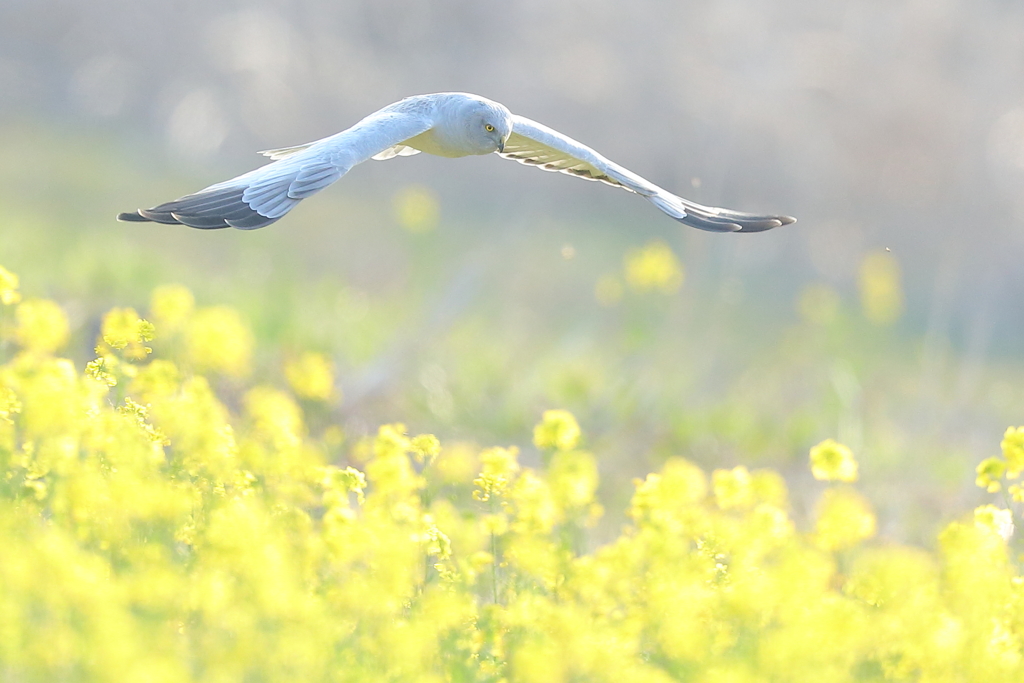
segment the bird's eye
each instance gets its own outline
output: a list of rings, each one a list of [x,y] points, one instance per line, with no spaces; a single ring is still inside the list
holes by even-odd
[[[492,132],[496,129],[495,128],[494,126],[490,124],[486,124],[484,129],[488,132]]]

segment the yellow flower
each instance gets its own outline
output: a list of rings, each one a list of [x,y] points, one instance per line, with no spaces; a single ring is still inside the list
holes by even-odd
[[[983,505],[974,509],[974,521],[976,526],[994,532],[1005,540],[1008,540],[1013,533],[1014,529],[1013,516],[1010,510],[999,508],[993,505]]]
[[[538,476],[533,470],[527,469],[518,477],[509,497],[514,501],[516,510],[515,523],[516,531],[526,534],[533,533],[548,533],[562,518],[548,482]]]
[[[434,465],[433,470],[439,480],[446,483],[457,484],[467,484],[472,481],[477,471],[476,454],[476,449],[465,443],[447,444],[439,454]]]
[[[21,297],[18,291],[19,283],[19,279],[17,275],[0,266],[0,302],[4,305],[11,305],[19,302]]]
[[[326,466],[323,470],[324,474],[320,484],[323,488],[322,500],[324,507],[330,510],[344,511],[350,509],[349,499],[350,493],[355,493],[358,502],[361,506],[365,501],[366,477],[364,473],[352,467],[348,467],[343,470],[333,466]]]
[[[862,307],[866,318],[873,323],[881,325],[890,324],[899,318],[903,311],[903,295],[899,263],[891,253],[883,251],[877,251],[865,256],[861,264],[859,276],[859,283]]]
[[[440,442],[433,434],[423,434],[412,438],[410,442],[411,451],[418,462],[423,462],[432,463],[437,457],[441,450]]]
[[[637,521],[653,522],[668,517],[681,517],[691,508],[704,500],[708,489],[706,475],[699,467],[683,459],[674,457],[667,460],[661,472],[648,474],[645,480],[635,480],[635,491],[629,511],[630,516]]]
[[[715,470],[712,475],[712,486],[718,506],[723,509],[748,508],[752,506],[755,501],[753,481],[747,467],[739,466],[729,470]]]
[[[534,444],[539,448],[546,449],[569,450],[575,448],[578,443],[581,433],[580,428],[574,416],[568,411],[556,409],[544,411],[541,422],[534,428]]]
[[[1010,496],[1013,501],[1020,503],[1024,502],[1024,488],[1019,484],[1013,484],[1008,487],[1007,492]]]
[[[426,554],[439,560],[446,560],[450,558],[452,553],[451,541],[448,536],[444,533],[434,524],[430,523],[424,535],[425,547]]]
[[[548,477],[554,497],[565,510],[579,509],[588,506],[593,502],[599,480],[597,466],[592,454],[580,451],[560,451],[554,454],[548,469]]]
[[[440,213],[440,206],[435,193],[423,186],[413,185],[401,190],[394,198],[394,210],[399,223],[403,228],[413,233],[424,233],[435,229],[439,221]]]
[[[675,293],[683,285],[684,273],[682,266],[668,245],[662,241],[656,240],[639,249],[633,249],[625,256],[625,280],[630,287],[637,291],[660,291],[667,294]]]
[[[52,301],[39,299],[29,299],[19,305],[15,312],[16,322],[15,338],[21,346],[29,350],[51,353],[59,349],[66,343],[69,333],[69,325],[66,315],[59,305]]]
[[[342,470],[334,469],[332,476],[332,480],[335,486],[347,492],[354,492],[361,504],[364,498],[364,493],[367,484],[365,474],[357,469],[349,466]]]
[[[490,553],[486,551],[475,551],[469,558],[469,564],[475,572],[481,572],[491,567],[494,562],[494,556]]]
[[[773,470],[760,470],[751,473],[751,484],[754,496],[757,502],[764,503],[781,508],[786,506],[788,498],[787,488],[784,478]]]
[[[235,376],[243,376],[249,372],[254,343],[254,339],[252,333],[237,311],[229,307],[217,306],[199,309],[189,322],[186,338],[186,346],[189,357],[199,370],[209,370]]]
[[[404,456],[410,450],[412,445],[407,433],[405,425],[400,423],[381,425],[378,429],[378,434],[373,445],[374,454],[378,458],[388,458]]]
[[[110,387],[117,385],[118,381],[115,373],[116,373],[119,363],[118,359],[111,355],[103,355],[86,364],[86,374],[93,379]]]
[[[851,490],[827,489],[823,495],[818,507],[818,517],[815,530],[816,540],[819,546],[826,550],[842,550],[874,536],[876,529],[876,519],[869,503],[859,494]]]
[[[158,396],[169,396],[179,388],[181,377],[178,368],[170,361],[158,358],[141,368],[133,379],[131,385],[131,391],[136,392],[148,400]]]
[[[313,400],[328,401],[333,399],[336,395],[334,384],[334,370],[333,363],[323,354],[308,352],[296,358],[289,359],[285,364],[285,375],[292,389],[299,397]]]
[[[13,422],[12,415],[20,413],[22,409],[21,403],[14,391],[9,388],[4,386],[0,386],[0,421]]]
[[[144,344],[154,338],[154,326],[146,320],[140,318],[135,310],[131,308],[114,308],[104,316],[101,329],[102,341],[113,349],[122,350],[126,358],[137,359],[145,358],[153,350]]]
[[[22,403],[22,425],[29,436],[42,438],[77,433],[82,427],[83,402],[79,376],[70,360],[57,358],[33,356],[23,356],[18,359],[18,371],[21,381],[13,387]]]
[[[1005,432],[1001,444],[1001,450],[1007,464],[1007,476],[1011,478],[1018,476],[1021,471],[1024,470],[1024,426],[1015,428],[1009,427]]]
[[[130,398],[126,396],[124,405],[118,408],[118,412],[134,420],[151,441],[164,445],[169,445],[169,442],[160,430],[156,428],[147,421],[149,407],[139,404]]]
[[[268,387],[255,387],[246,393],[244,400],[247,412],[251,418],[254,426],[259,434],[270,439],[278,449],[290,448],[298,445],[304,432],[303,418],[301,410],[292,397],[284,392]]]
[[[472,494],[478,500],[486,501],[492,496],[499,496],[503,494],[514,479],[520,468],[517,458],[518,454],[518,449],[514,447],[506,448],[494,447],[480,453],[481,471],[474,484],[480,488]]]
[[[1001,479],[1006,471],[1006,462],[997,457],[991,457],[982,461],[976,468],[976,485],[985,489],[991,493],[998,492],[1001,488]]]
[[[813,476],[818,480],[831,481],[854,482],[858,479],[858,466],[850,448],[831,439],[827,439],[812,448],[810,452],[810,462]]]
[[[191,292],[184,285],[161,285],[152,292],[150,308],[153,317],[164,330],[173,331],[181,327],[193,310],[195,301]]]

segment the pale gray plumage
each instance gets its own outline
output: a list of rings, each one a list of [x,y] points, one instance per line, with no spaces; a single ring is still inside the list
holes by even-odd
[[[643,196],[672,218],[696,228],[720,232],[758,232],[794,222],[789,216],[757,215],[699,205],[671,193],[603,157],[594,150],[537,122],[513,114],[501,104],[467,93],[442,93],[409,97],[373,113],[343,132],[308,144],[262,152],[274,162],[168,203],[117,216],[122,221],[177,223],[204,229],[226,228],[257,229],[277,221],[301,201],[341,178],[354,166],[369,159],[382,160],[425,152],[447,158],[493,153],[547,170],[565,173],[610,184]]]

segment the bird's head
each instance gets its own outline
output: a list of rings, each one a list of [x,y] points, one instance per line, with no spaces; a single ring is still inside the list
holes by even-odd
[[[486,154],[503,151],[504,145],[512,131],[513,123],[511,112],[501,104],[482,98],[478,98],[468,103],[463,116],[464,129],[463,133],[468,144],[472,149],[472,154]]]

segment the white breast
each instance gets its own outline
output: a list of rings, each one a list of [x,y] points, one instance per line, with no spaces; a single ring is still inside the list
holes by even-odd
[[[446,136],[437,128],[433,128],[406,141],[403,144],[426,153],[442,157],[453,158],[461,157],[480,153],[472,149],[466,149],[465,145],[460,145],[458,139],[454,139],[450,136]]]

